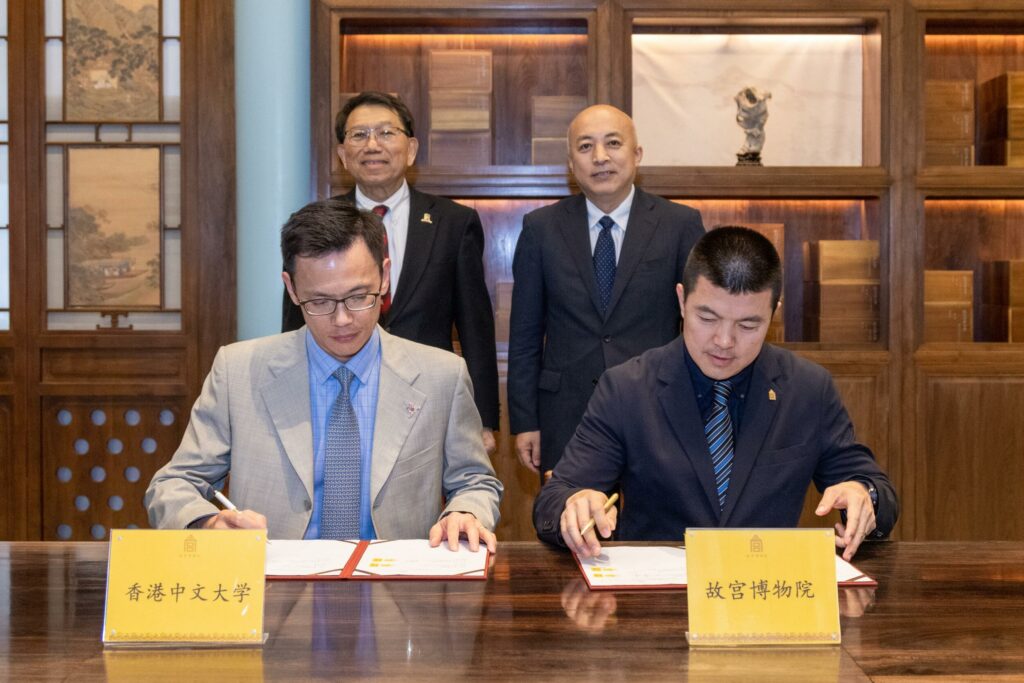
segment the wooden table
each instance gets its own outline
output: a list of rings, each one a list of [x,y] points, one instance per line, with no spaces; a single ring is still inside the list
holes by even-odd
[[[856,558],[857,565],[880,581],[879,589],[841,590],[843,642],[841,648],[705,652],[688,650],[686,592],[590,593],[568,555],[536,543],[501,544],[491,579],[485,582],[269,582],[265,628],[270,637],[262,650],[104,652],[101,641],[107,545],[103,543],[0,543],[0,680],[272,680],[352,677],[387,680],[581,680],[766,681],[899,680],[920,675],[949,680],[1024,680],[1024,549],[1017,543],[885,543],[866,546]]]

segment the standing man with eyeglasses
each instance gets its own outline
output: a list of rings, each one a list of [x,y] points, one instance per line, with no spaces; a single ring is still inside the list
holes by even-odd
[[[219,350],[180,445],[170,462],[156,473],[144,498],[154,528],[267,528],[269,538],[375,539],[428,538],[435,547],[445,540],[453,551],[463,536],[475,551],[482,541],[493,552],[501,489],[484,448],[481,424],[465,362],[455,354],[393,336],[376,325],[390,282],[383,227],[378,217],[339,199],[310,204],[292,215],[282,230],[283,279],[289,296],[303,313],[304,329],[229,345]],[[238,510],[218,510],[211,500],[230,474],[230,494]]]
[[[348,100],[334,122],[339,159],[356,181],[353,190],[340,197],[381,216],[387,231],[387,249],[391,264],[391,291],[381,303],[381,326],[394,335],[451,351],[453,324],[473,382],[475,402],[484,425],[483,438],[489,454],[496,448],[494,433],[499,427],[499,403],[493,310],[484,278],[483,259],[484,234],[478,212],[447,199],[419,192],[406,182],[406,171],[414,164],[418,148],[411,111],[398,96],[367,90]],[[304,323],[300,311],[286,295],[284,305],[284,331],[297,329]]]
[[[698,211],[649,194],[633,185],[643,153],[632,120],[624,112],[604,104],[584,109],[572,122],[568,131],[568,166],[583,193],[525,215],[513,262],[514,282],[510,323],[508,390],[510,422],[519,458],[526,467],[545,474],[554,468],[583,415],[589,399],[604,370],[677,337],[681,321],[673,292],[691,248],[704,232]]]

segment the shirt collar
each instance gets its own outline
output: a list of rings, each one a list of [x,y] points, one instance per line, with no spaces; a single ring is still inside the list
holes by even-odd
[[[715,381],[705,375],[700,369],[692,358],[684,343],[684,354],[687,368],[694,386],[695,393],[699,396],[708,395],[712,390]],[[755,360],[735,375],[727,379],[731,383],[734,394],[739,395],[745,395],[757,358]]]
[[[403,179],[401,187],[393,194],[383,201],[378,201],[370,198],[364,194],[357,184],[355,194],[357,207],[364,210],[370,210],[379,205],[384,205],[388,207],[389,212],[394,211],[396,207],[408,198],[409,194],[409,189],[407,181]]]
[[[353,356],[348,361],[343,363],[332,356],[320,347],[307,326],[306,333],[306,345],[310,371],[310,383],[322,384],[332,378],[335,371],[342,365],[346,366],[356,377],[362,386],[368,382],[373,364],[380,354],[380,345],[379,328],[375,327],[367,343]]]
[[[588,199],[586,199],[586,203],[589,227],[593,229],[601,218],[606,215],[610,216],[621,229],[625,232],[635,192],[635,185],[632,185],[628,196],[612,211],[606,214]]]

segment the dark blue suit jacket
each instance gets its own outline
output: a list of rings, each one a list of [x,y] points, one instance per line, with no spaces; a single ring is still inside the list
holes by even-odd
[[[680,313],[675,289],[692,246],[705,233],[698,211],[636,189],[607,310],[602,316],[594,273],[585,198],[578,194],[525,215],[513,262],[514,282],[510,322],[507,384],[511,432],[541,431],[541,471],[553,468],[583,415],[598,379],[605,370],[647,350],[667,343],[679,334]]]
[[[684,358],[684,343],[681,337],[606,372],[592,398],[582,421],[550,480],[540,492],[534,506],[534,521],[540,539],[562,545],[558,523],[567,498],[580,489],[590,488],[608,492],[621,487],[623,504],[615,537],[620,540],[681,541],[686,527],[793,527],[798,523],[806,491],[812,479],[819,490],[852,479],[870,480],[878,491],[877,538],[889,534],[898,516],[898,501],[894,488],[867,447],[855,441],[853,427],[827,370],[786,350],[766,344],[755,361],[740,431],[735,441],[735,456],[725,508],[719,511],[710,456],[693,386]]]

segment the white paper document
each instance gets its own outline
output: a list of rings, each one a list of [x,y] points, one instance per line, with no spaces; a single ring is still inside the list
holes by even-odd
[[[353,578],[379,576],[441,577],[446,576],[483,577],[486,573],[488,554],[486,546],[482,544],[477,552],[470,551],[467,541],[461,541],[459,550],[455,552],[448,549],[446,541],[432,549],[426,539],[411,540],[371,541],[352,574]]]
[[[267,543],[265,573],[269,576],[305,576],[335,574],[340,574],[357,548],[358,541],[314,540],[273,540]]]
[[[650,587],[659,586],[684,588],[687,582],[685,550],[682,546],[604,546],[600,555],[595,558],[577,558],[586,579],[591,588],[642,586]]]
[[[685,588],[687,583],[686,558],[685,548],[681,546],[604,546],[600,555],[594,559],[575,557],[591,589],[628,588]],[[876,581],[836,554],[836,578],[839,585],[846,586],[863,584],[876,585]]]

